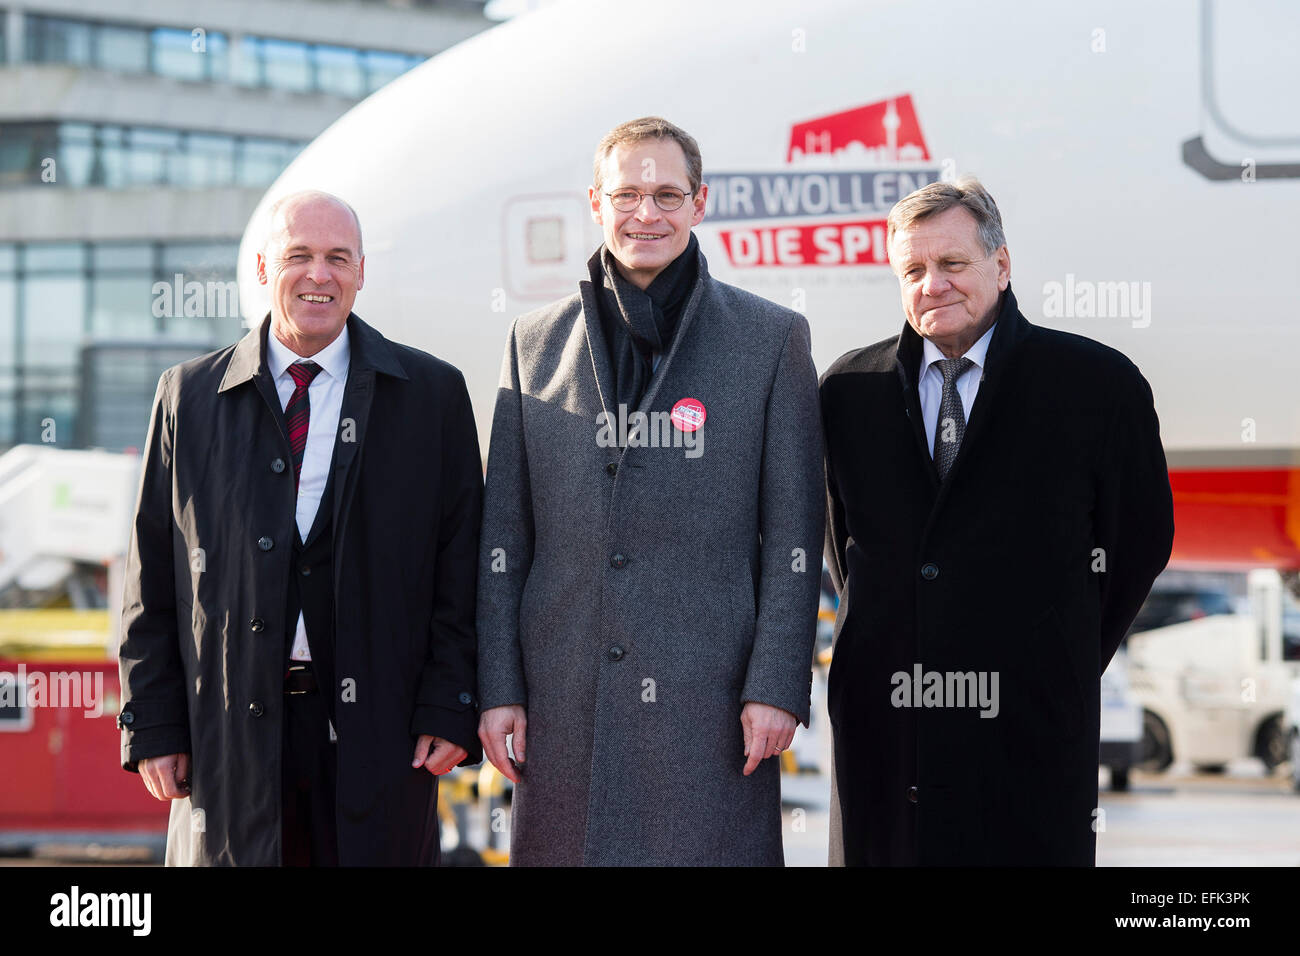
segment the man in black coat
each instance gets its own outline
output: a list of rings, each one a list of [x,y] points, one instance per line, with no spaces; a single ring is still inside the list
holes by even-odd
[[[140,496],[127,558],[122,641],[122,763],[160,800],[172,800],[167,853],[168,865],[432,865],[438,861],[437,774],[482,759],[476,732],[476,560],[483,480],[475,426],[464,379],[456,369],[427,354],[390,342],[350,311],[365,274],[360,225],[350,206],[325,193],[288,195],[272,208],[270,237],[258,260],[258,278],[271,289],[271,314],[237,344],[168,369],[160,379],[145,450]]]
[[[1081,336],[1030,326],[1010,289],[1010,261],[996,204],[976,180],[928,185],[899,202],[888,217],[889,247],[907,321],[900,335],[841,357],[821,378],[829,510],[826,557],[841,600],[827,696],[835,747],[831,858],[852,865],[1095,864],[1100,677],[1172,549],[1172,498],[1151,391],[1136,367],[1119,352]]]

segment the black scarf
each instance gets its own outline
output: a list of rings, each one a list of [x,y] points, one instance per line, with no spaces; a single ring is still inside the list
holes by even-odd
[[[693,233],[685,250],[676,258],[642,291],[622,276],[607,248],[603,244],[587,263],[610,356],[616,400],[631,411],[639,407],[653,373],[652,355],[657,352],[663,361],[669,350],[682,313],[698,278],[698,243]]]

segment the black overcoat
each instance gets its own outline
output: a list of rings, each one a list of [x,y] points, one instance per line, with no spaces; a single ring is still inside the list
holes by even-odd
[[[265,360],[269,316],[237,344],[171,368],[160,378],[147,438],[138,506],[126,563],[121,669],[123,700],[122,764],[131,771],[142,758],[184,751],[192,754],[190,798],[172,801],[167,858],[168,864],[275,865],[281,861],[281,753],[288,575],[296,526],[292,460],[275,385]],[[333,461],[333,495],[320,504],[333,509],[335,647],[312,647],[319,670],[333,671],[338,755],[337,816],[339,856],[343,865],[419,865],[437,862],[436,778],[411,764],[417,734],[441,736],[467,749],[469,764],[482,759],[477,737],[475,608],[477,539],[481,510],[482,469],[471,405],[462,375],[445,361],[387,340],[352,313],[349,317],[350,361]]]
[[[1136,367],[1121,353],[1084,337],[1029,325],[1008,288],[1004,293],[982,380],[956,461],[942,483],[927,447],[916,382],[923,341],[909,325],[898,337],[843,355],[822,377],[829,513],[826,558],[841,599],[827,695],[833,735],[839,833],[832,833],[832,856],[850,864],[1094,864],[1095,860],[1100,676],[1170,553],[1173,530],[1171,494],[1151,391]],[[954,706],[971,683],[947,675],[997,676],[997,707]],[[926,688],[930,671],[943,676],[944,695],[907,699],[918,664]]]

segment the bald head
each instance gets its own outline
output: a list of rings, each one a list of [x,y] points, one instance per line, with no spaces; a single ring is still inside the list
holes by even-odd
[[[271,291],[271,332],[288,348],[302,358],[312,356],[335,340],[344,328],[356,296],[364,282],[364,261],[358,217],[349,205],[337,197],[318,191],[304,191],[285,196],[272,206],[270,228],[264,248],[257,256],[257,280]]]
[[[264,249],[270,248],[282,241],[285,235],[291,231],[290,224],[294,218],[301,214],[317,214],[330,207],[350,217],[355,235],[355,243],[352,247],[357,260],[363,256],[361,229],[358,215],[348,203],[333,194],[318,190],[303,190],[282,197],[274,202],[270,209],[270,225]]]

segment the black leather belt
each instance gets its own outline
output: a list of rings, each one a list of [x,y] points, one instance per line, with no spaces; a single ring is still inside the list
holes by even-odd
[[[318,692],[318,685],[311,664],[307,662],[290,665],[286,673],[284,683],[284,693],[288,695],[298,695]]]

